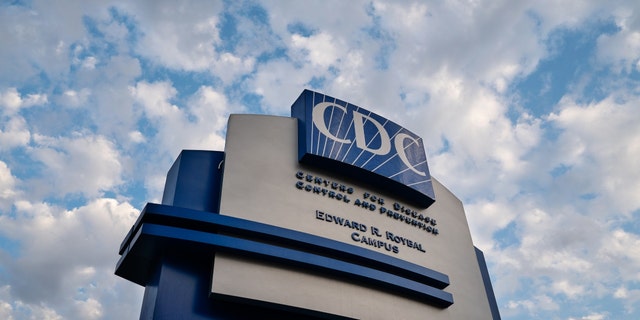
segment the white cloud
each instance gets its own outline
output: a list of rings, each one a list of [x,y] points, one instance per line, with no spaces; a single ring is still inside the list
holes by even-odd
[[[146,140],[143,134],[139,131],[131,131],[129,134],[130,141],[134,143],[142,143],[146,142]]]
[[[558,310],[559,306],[550,296],[544,295],[534,296],[531,299],[511,301],[508,302],[505,311],[509,312],[509,309],[525,309],[531,314],[535,314],[541,311]]]
[[[3,301],[0,301],[0,317],[7,320],[12,320],[14,319],[12,315],[13,310],[12,306],[8,303]]]
[[[617,66],[619,70],[624,70],[627,72],[632,72],[640,59],[640,30],[633,30],[623,29],[623,30],[612,35],[602,35],[598,40],[598,49],[599,57],[605,62],[611,63]]]
[[[137,58],[124,55],[116,55],[106,59],[92,69],[83,69],[76,71],[74,88],[70,88],[61,94],[58,102],[68,107],[76,108],[76,110],[69,110],[70,114],[80,111],[84,112],[82,121],[85,121],[96,128],[97,133],[113,137],[119,141],[128,139],[128,132],[134,130],[139,116],[139,111],[134,108],[134,101],[129,92],[129,86],[135,83],[135,79],[140,76],[142,72],[139,60]],[[75,129],[76,125],[73,118],[65,125]],[[60,134],[56,131],[50,134],[55,135]],[[41,124],[43,128],[48,124]]]
[[[613,295],[616,299],[619,299],[623,301],[626,311],[626,312],[631,313],[637,309],[638,303],[640,300],[640,289],[628,289],[623,286],[616,289]]]
[[[0,92],[0,107],[2,107],[4,114],[8,115],[12,115],[18,112],[22,108],[27,108],[36,105],[42,105],[47,103],[48,101],[47,95],[41,94],[29,94],[23,98],[21,94],[15,87],[10,87],[12,88],[7,88],[4,92]]]
[[[605,313],[591,313],[591,314],[577,318],[570,317],[568,320],[601,320],[606,319],[607,314]]]
[[[300,94],[305,85],[311,78],[312,72],[305,68],[299,69],[284,60],[273,60],[269,62],[259,65],[255,74],[250,81],[249,85],[253,93],[260,95],[262,99],[260,106],[263,112],[270,114],[285,115],[290,114],[290,107],[292,103]]]
[[[39,179],[39,183],[33,185],[34,191],[43,194],[51,194],[62,197],[66,194],[80,193],[91,198],[122,183],[122,163],[120,154],[112,142],[101,136],[77,136],[69,138],[54,138],[36,135],[34,139],[35,145],[30,151],[33,159],[43,163],[45,170]]]
[[[0,124],[0,145],[3,149],[8,150],[12,148],[21,146],[25,146],[30,142],[31,134],[27,127],[25,119],[19,116],[11,116],[4,124]]]
[[[305,2],[293,1],[284,5],[279,1],[265,1],[263,4],[269,13],[269,23],[274,32],[279,35],[289,35],[288,27],[290,24],[301,23],[313,30],[321,28],[329,34],[336,36],[339,35],[347,39],[353,39],[353,37],[359,35],[362,27],[366,25],[369,20],[365,9],[370,3],[366,1],[351,1],[329,0],[331,1]]]
[[[416,4],[396,3],[374,4],[375,9],[380,12],[383,26],[391,31],[394,36],[397,47],[396,52],[391,58],[394,66],[402,75],[426,77],[442,70],[479,81],[501,91],[514,76],[531,72],[538,62],[545,54],[544,46],[534,37],[522,37],[523,34],[531,34],[535,32],[535,22],[529,15],[529,8],[527,2],[495,1],[489,4],[454,2],[439,2],[428,6]]]
[[[209,71],[214,75],[221,78],[224,83],[231,83],[235,78],[252,70],[255,62],[253,57],[238,56],[230,52],[219,51],[217,47],[221,45],[219,33],[220,20],[219,15],[222,9],[221,2],[205,2],[191,1],[176,9],[173,1],[155,1],[152,3],[140,4],[135,17],[139,25],[142,36],[136,46],[136,51],[155,62],[169,68],[187,71]]]
[[[241,76],[252,72],[255,66],[255,58],[251,57],[243,58],[227,52],[219,55],[213,63],[212,61],[211,73],[222,80],[226,84],[232,84],[235,79]]]
[[[153,22],[149,21],[150,25],[142,24],[144,35],[139,44],[138,51],[168,67],[190,71],[201,71],[207,69],[216,58],[215,45],[218,40],[217,20],[214,12],[208,13],[211,17],[192,17],[201,20],[176,22],[176,17],[170,17],[166,15],[177,13],[166,6],[160,5],[154,12],[157,20]]]
[[[201,86],[197,92],[192,97],[188,104],[190,113],[194,116],[196,123],[205,125],[209,128],[210,134],[221,133],[226,126],[228,116],[231,111],[239,111],[242,109],[236,109],[228,103],[226,96],[222,93],[209,86]],[[223,145],[216,144],[211,146],[213,148],[221,148]],[[218,138],[210,137],[212,143],[220,143],[214,141]]]
[[[109,6],[99,1],[87,1],[76,0],[63,3],[55,3],[48,1],[32,1],[26,4],[3,5],[0,11],[0,37],[4,46],[0,52],[0,70],[4,70],[0,76],[0,83],[19,83],[36,81],[41,75],[45,75],[49,81],[56,83],[64,81],[69,72],[70,55],[67,50],[70,45],[88,35],[84,25],[85,17],[93,17],[100,20],[107,19]]]
[[[421,129],[421,135],[427,142],[431,170],[435,176],[447,176],[447,186],[467,199],[478,197],[487,197],[491,199],[498,194],[507,199],[516,195],[519,191],[518,184],[529,175],[530,164],[524,157],[538,144],[541,136],[540,120],[523,118],[514,124],[506,115],[506,104],[491,90],[477,86],[449,74],[441,74],[428,84],[431,99],[428,106],[416,110],[414,115],[409,119],[408,124]],[[421,125],[429,118],[429,126]]]
[[[555,29],[576,29],[588,22],[592,22],[592,19],[606,19],[610,18],[609,14],[616,9],[611,8],[611,3],[605,1],[601,2],[591,1],[565,1],[561,2],[547,1],[530,1],[530,9],[540,21],[537,27],[542,34],[547,34]],[[624,2],[616,4],[616,7],[625,7]]]
[[[637,96],[628,95],[624,93],[616,93],[599,102],[588,104],[580,104],[571,99],[565,99],[560,103],[561,111],[550,115],[549,120],[563,130],[558,140],[559,155],[564,155],[556,161],[571,167],[571,173],[585,178],[585,184],[577,185],[578,190],[583,193],[594,193],[605,198],[613,213],[624,214],[629,214],[640,207],[640,200],[637,196],[640,192],[640,168],[636,164],[640,154],[640,127],[636,124],[640,123],[640,116],[636,111],[636,107],[640,100]]]
[[[70,89],[65,91],[57,98],[57,102],[64,106],[73,107],[78,107],[86,105],[87,102],[91,94],[91,90],[87,88],[82,88],[84,89],[76,90]]]
[[[98,300],[91,298],[83,301],[79,300],[74,301],[75,305],[77,309],[77,314],[83,319],[101,319],[104,315],[103,306]]]
[[[236,29],[242,36],[235,39],[240,47],[245,41],[249,47],[244,49],[240,48],[232,52],[226,48],[227,44],[220,41],[220,26],[226,21],[221,21],[222,3],[218,2],[188,1],[177,7],[173,1],[153,1],[122,4],[119,7],[127,12],[135,12],[133,18],[139,31],[139,40],[134,46],[135,51],[147,59],[160,66],[175,70],[193,72],[206,72],[218,78],[227,85],[232,84],[237,78],[250,72],[254,69],[256,57],[262,52],[269,49],[273,45],[261,30],[251,24],[251,19],[233,19],[237,22]],[[247,41],[247,37],[253,38]]]
[[[134,97],[143,108],[146,114],[155,125],[158,131],[154,139],[164,153],[175,157],[183,149],[193,149],[220,150],[224,145],[224,140],[222,132],[226,125],[226,119],[232,107],[228,103],[225,96],[210,87],[203,86],[192,96],[186,107],[180,107],[169,102],[174,98],[176,91],[170,83],[164,82],[149,83],[140,82],[130,91]]]
[[[306,37],[296,34],[291,35],[291,39],[292,49],[296,49],[301,51],[300,54],[313,65],[317,65],[324,68],[328,67],[336,61],[338,57],[344,55],[337,49],[345,46],[344,45],[336,42],[334,38],[330,34],[323,32],[317,34]]]
[[[341,96],[346,93],[356,91],[361,87],[366,84],[367,72],[368,71],[366,57],[361,50],[354,49],[344,54],[338,66],[340,72],[337,76],[329,78],[329,83],[327,84],[328,90]]]
[[[545,126],[552,124],[557,131],[557,137],[542,144],[532,143],[532,153],[523,155],[528,172],[516,180],[520,194],[506,201],[506,209],[490,208],[479,203],[466,206],[472,229],[479,236],[480,244],[489,245],[505,220],[511,223],[510,236],[516,241],[503,248],[495,246],[488,255],[495,264],[495,272],[500,275],[494,288],[503,292],[515,292],[533,289],[538,295],[563,295],[571,299],[581,299],[613,295],[610,285],[638,281],[636,269],[640,268],[640,252],[636,252],[638,235],[632,231],[625,231],[615,226],[628,220],[640,206],[637,199],[639,176],[635,164],[640,136],[636,123],[640,121],[634,111],[638,99],[629,93],[615,92],[600,102],[580,103],[573,97],[566,96],[558,106],[558,110],[546,119]],[[531,279],[551,279],[550,283],[545,282],[523,289],[521,278]],[[486,226],[482,218],[485,214],[497,222],[496,226]],[[511,311],[522,313],[524,304],[513,302]],[[529,194],[529,190],[543,189],[547,192]],[[495,193],[504,196],[503,191]]]
[[[581,285],[571,283],[566,280],[560,280],[562,281],[557,281],[552,284],[552,290],[557,293],[561,293],[571,298],[575,298],[585,293],[585,287]]]
[[[98,59],[95,57],[91,56],[84,59],[81,64],[83,68],[87,69],[92,70],[96,68],[96,64],[98,63]]]
[[[182,111],[177,106],[170,104],[168,100],[173,98],[176,94],[176,91],[169,82],[160,82],[151,84],[144,82],[140,82],[135,87],[129,88],[132,94],[141,104],[144,108],[145,113],[151,118],[178,118],[182,117]]]
[[[0,234],[4,237],[20,241],[21,253],[17,258],[0,255],[0,260],[6,273],[10,275],[9,286],[4,287],[6,292],[0,296],[0,300],[13,307],[14,316],[21,318],[57,318],[96,319],[108,314],[115,318],[114,314],[119,314],[119,307],[133,315],[138,310],[142,292],[133,285],[128,288],[119,288],[118,279],[113,276],[113,268],[120,242],[135,220],[139,211],[128,203],[121,203],[113,199],[96,199],[77,209],[67,210],[42,203],[33,203],[26,201],[17,201],[15,217],[0,216]],[[113,295],[114,290],[119,290],[123,296]]]
[[[486,255],[492,255],[494,247],[492,246],[497,245],[493,239],[493,234],[497,231],[507,227],[510,223],[514,221],[517,214],[509,203],[505,203],[496,201],[481,201],[483,202],[465,204],[465,209],[471,230],[474,237],[474,245],[484,251]]]
[[[16,317],[20,318],[29,319],[55,320],[62,320],[65,319],[52,308],[45,305],[32,305],[26,304],[21,301],[16,301],[15,304],[16,313]]]
[[[1,104],[6,110],[14,112],[20,108],[22,104],[22,100],[16,88],[10,88],[4,91],[1,95],[0,93],[0,98]]]
[[[0,209],[6,209],[14,200],[18,192],[15,189],[16,182],[16,178],[11,174],[11,171],[8,167],[4,161],[0,161]]]
[[[636,272],[640,267],[640,236],[620,229],[612,230],[610,235],[604,239],[602,245],[598,251],[598,256],[603,262],[616,267],[616,272],[620,272],[618,276],[624,280],[629,281],[636,282],[640,281],[640,275]]]
[[[628,4],[615,9],[614,16],[616,25],[619,29],[615,33],[601,35],[598,39],[597,51],[600,62],[607,64],[612,64],[618,72],[623,71],[628,73],[634,71],[640,71],[638,64],[640,61],[640,24],[638,24],[638,10],[640,7],[638,4]]]
[[[204,86],[200,87],[193,95],[188,98],[185,106],[179,106],[172,103],[177,90],[168,82],[158,82],[152,83],[140,82],[130,89],[131,95],[143,109],[145,117],[150,121],[156,131],[153,136],[144,137],[155,149],[151,152],[156,160],[152,164],[144,163],[139,163],[141,173],[152,199],[158,199],[162,193],[166,172],[182,149],[220,150],[224,150],[224,132],[228,115],[232,112],[240,112],[243,108],[230,104],[225,95],[212,87]],[[149,152],[144,156],[149,157]]]

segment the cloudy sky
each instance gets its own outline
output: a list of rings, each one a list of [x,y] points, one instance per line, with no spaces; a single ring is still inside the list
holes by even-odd
[[[432,174],[463,200],[475,244],[485,253],[503,319],[639,319],[640,309],[640,2],[636,1],[334,1],[37,1],[1,1],[0,6],[0,319],[133,319],[139,315],[143,288],[113,275],[119,244],[146,202],[160,202],[166,172],[181,149],[223,150],[227,116],[231,113],[255,113],[288,116],[291,103],[306,87],[351,102],[398,122],[423,137]]]

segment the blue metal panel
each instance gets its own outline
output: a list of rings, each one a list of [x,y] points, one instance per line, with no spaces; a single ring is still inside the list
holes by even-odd
[[[277,246],[229,236],[148,223],[144,223],[135,236],[136,240],[129,251],[125,253],[118,266],[116,274],[126,276],[127,269],[139,264],[135,256],[141,255],[144,259],[150,252],[152,256],[161,252],[170,243],[175,246],[198,248],[212,247],[214,249],[247,255],[280,263],[284,263],[289,266],[295,266],[334,276],[345,276],[349,279],[363,282],[383,290],[390,290],[438,307],[447,307],[453,304],[453,298],[451,294],[421,283],[381,271],[331,258]]]
[[[344,101],[311,91],[305,90],[291,107],[291,116],[299,119],[299,158],[301,162],[329,169],[339,173],[353,176],[362,181],[370,183],[373,187],[382,189],[417,205],[427,207],[435,201],[435,197],[422,139],[410,131],[379,115]]]
[[[189,150],[183,150],[174,163],[168,173],[162,203],[170,205],[198,210],[213,212],[218,212],[219,208],[220,195],[219,195],[222,178],[222,162],[224,159],[224,153],[215,151]]]
[[[492,320],[500,320],[501,318],[499,310],[492,286],[488,270],[484,256],[483,252],[474,246],[476,255],[483,281],[486,294],[488,298],[488,302],[490,307],[492,316]]]
[[[153,278],[160,259],[169,251],[177,251],[186,256],[196,256],[210,255],[215,251],[224,251],[299,267],[330,276],[344,276],[383,290],[399,293],[439,307],[447,307],[453,303],[453,295],[438,289],[446,287],[449,283],[448,276],[429,269],[367,249],[304,233],[241,219],[183,208],[154,204],[148,204],[122,245],[121,258],[116,268],[116,274],[141,285],[151,285],[150,290],[155,290],[153,286]],[[223,230],[225,235],[215,234]]]
[[[167,225],[207,232],[223,232],[245,238],[256,239],[263,242],[294,248],[325,256],[329,256],[352,263],[366,266],[409,279],[437,288],[442,289],[450,285],[448,276],[439,272],[393,257],[368,249],[322,237],[274,226],[228,216],[169,206],[149,203],[143,210],[138,220],[132,229],[131,234],[122,244],[120,254],[123,255],[128,249],[139,229],[145,223],[151,223]],[[135,282],[144,282],[144,280],[137,280],[129,279]]]
[[[211,253],[206,261],[189,256],[173,254],[165,254],[158,259],[151,281],[146,285],[143,306],[140,315],[140,319],[150,320],[171,319],[179,319],[202,320],[214,318],[208,295],[208,285],[213,257]]]

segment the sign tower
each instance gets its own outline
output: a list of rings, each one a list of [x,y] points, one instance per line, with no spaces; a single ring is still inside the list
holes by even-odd
[[[473,246],[462,203],[430,174],[422,139],[407,129],[366,109],[320,93],[305,90],[291,107],[291,117],[240,114],[229,116],[225,152],[183,150],[168,173],[162,204],[147,204],[121,245],[115,274],[146,287],[140,319],[244,319],[248,318],[411,319],[500,319],[482,252]]]

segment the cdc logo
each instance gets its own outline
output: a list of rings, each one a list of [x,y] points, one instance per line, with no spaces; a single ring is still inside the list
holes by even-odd
[[[337,99],[313,91],[305,90],[292,106],[292,117],[299,118],[299,162],[319,166],[342,175],[349,176],[396,195],[425,208],[434,202],[434,195],[422,139],[403,127],[370,111]]]

